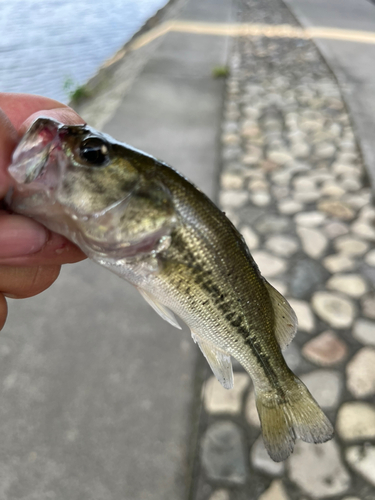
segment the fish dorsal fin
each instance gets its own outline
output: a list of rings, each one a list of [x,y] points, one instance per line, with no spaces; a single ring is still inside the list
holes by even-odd
[[[275,318],[275,335],[281,349],[286,348],[290,343],[296,334],[298,322],[296,315],[292,308],[285,298],[271,285],[266,280],[265,284],[271,300],[273,307]]]
[[[176,328],[181,329],[181,327],[178,323],[173,313],[165,306],[159,302],[156,298],[139,287],[138,290],[142,296],[151,307],[166,321]]]
[[[231,389],[234,383],[233,378],[233,373],[231,359],[230,355],[214,346],[210,343],[204,340],[198,335],[195,332],[191,331],[193,340],[197,343],[208,362],[216,378],[225,389]]]

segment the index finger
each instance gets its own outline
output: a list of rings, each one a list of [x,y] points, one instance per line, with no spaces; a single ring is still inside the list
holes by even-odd
[[[51,110],[54,110],[51,117],[68,124],[76,124],[85,122],[79,116],[79,115],[66,105],[52,99],[36,95],[9,93],[0,93],[0,108],[6,114],[16,130],[22,135],[30,124],[37,116],[44,115],[50,116]],[[26,119],[27,123],[23,125]]]

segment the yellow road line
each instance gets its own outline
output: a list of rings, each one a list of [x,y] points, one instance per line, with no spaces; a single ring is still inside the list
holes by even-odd
[[[375,44],[375,33],[371,32],[321,27],[307,28],[298,27],[290,25],[276,25],[241,23],[208,23],[178,20],[176,21],[168,21],[161,24],[142,35],[138,37],[131,43],[129,48],[122,49],[117,53],[102,66],[109,66],[122,58],[130,50],[136,50],[148,44],[154,40],[169,32],[173,32],[222,36],[262,36],[272,38],[294,38],[305,39],[320,38],[370,44]]]
[[[319,27],[311,28],[303,28],[290,25],[274,25],[243,23],[232,24],[222,23],[205,23],[186,21],[169,21],[162,24],[137,38],[130,47],[133,49],[137,49],[149,43],[164,34],[171,32],[178,32],[222,36],[261,36],[279,38],[298,38],[302,39],[321,38],[354,42],[371,44],[375,44],[375,33],[371,32]]]

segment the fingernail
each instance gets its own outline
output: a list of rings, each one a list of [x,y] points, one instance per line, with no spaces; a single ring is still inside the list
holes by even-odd
[[[2,215],[0,218],[0,258],[18,257],[20,256],[32,254],[40,250],[45,244],[48,238],[48,232],[43,226],[32,220],[22,216],[16,215]]]

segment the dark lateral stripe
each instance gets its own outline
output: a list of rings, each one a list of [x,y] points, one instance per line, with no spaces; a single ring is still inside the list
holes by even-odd
[[[282,398],[285,398],[285,394],[279,382],[278,376],[273,367],[270,361],[270,356],[263,351],[263,347],[258,339],[247,330],[244,326],[240,325],[236,327],[231,321],[230,323],[231,327],[234,327],[238,334],[244,338],[245,344],[249,346],[251,350],[253,355],[257,360],[259,364],[263,367],[264,374],[267,379],[272,387],[274,387]],[[243,321],[243,319],[240,315],[235,321]]]

